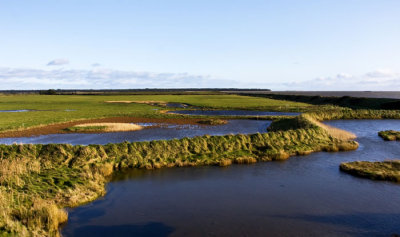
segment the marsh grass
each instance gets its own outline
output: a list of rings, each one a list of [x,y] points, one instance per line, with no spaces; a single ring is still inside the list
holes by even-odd
[[[128,123],[87,123],[83,124],[79,124],[69,128],[65,129],[66,131],[75,132],[94,132],[98,131],[103,132],[111,132],[130,131],[134,131],[143,129],[143,127],[139,125]]]
[[[388,130],[384,131],[381,131],[377,134],[385,140],[388,141],[393,141],[400,140],[400,131]]]
[[[316,128],[318,127],[324,130],[331,136],[341,140],[352,140],[356,138],[356,135],[350,132],[337,128],[327,125],[317,120],[315,116],[307,114],[302,114],[302,115],[292,118],[277,119],[272,123],[268,129],[270,131],[284,131],[297,129],[302,128]]]
[[[122,171],[128,169],[156,169],[166,167],[201,166],[206,165],[228,166],[232,164],[248,164],[264,161],[280,161],[285,160],[294,155],[305,155],[319,151],[331,152],[352,150],[357,149],[359,143],[349,140],[351,136],[343,131],[321,124],[320,121],[328,115],[324,114],[306,114],[292,118],[277,119],[273,122],[268,133],[245,135],[205,136],[199,137],[156,141],[82,146],[78,145],[74,146],[66,144],[30,145],[0,145],[0,173],[0,205],[7,207],[0,210],[0,235],[39,236],[59,236],[58,225],[67,220],[67,215],[62,208],[76,206],[92,201],[105,193],[105,184],[114,171]],[[104,124],[86,124],[81,127],[90,126],[104,126]],[[348,112],[330,116],[335,117],[344,116]],[[358,115],[363,114],[359,110]]]
[[[57,228],[59,224],[65,221],[67,217],[62,208],[80,205],[94,200],[105,193],[105,184],[114,171],[136,168],[141,169],[156,169],[166,167],[198,166],[207,165],[228,166],[234,163],[239,164],[249,164],[261,161],[276,161],[285,160],[294,155],[304,155],[317,151],[335,151],[356,149],[359,145],[353,141],[341,140],[331,135],[323,128],[310,124],[304,128],[284,130],[260,134],[244,135],[207,136],[169,140],[112,144],[103,145],[75,146],[66,144],[30,145],[0,145],[1,163],[1,193],[0,202],[7,207],[0,212],[0,233],[25,236],[55,236],[59,235]]]
[[[375,180],[383,180],[395,182],[400,182],[400,160],[387,160],[389,161],[375,162],[363,161],[359,161],[344,163],[340,164],[340,169],[343,171],[356,176],[367,178]]]
[[[219,119],[204,119],[206,120],[202,120],[198,121],[199,124],[210,125],[223,125],[228,123],[228,121],[227,120]]]

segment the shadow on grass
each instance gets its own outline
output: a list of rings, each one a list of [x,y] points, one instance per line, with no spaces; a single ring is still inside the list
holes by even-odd
[[[141,225],[140,224],[134,225],[124,225],[104,226],[100,226],[94,225],[90,226],[86,226],[78,228],[74,231],[73,236],[83,236],[87,237],[94,236],[98,237],[105,236],[154,236],[161,237],[170,235],[174,230],[174,228],[167,226],[162,223],[156,222],[151,222]]]

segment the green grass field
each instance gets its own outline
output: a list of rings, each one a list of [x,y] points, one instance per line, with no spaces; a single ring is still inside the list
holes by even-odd
[[[105,101],[156,101],[184,103],[203,108],[226,109],[264,110],[279,111],[297,111],[309,106],[308,104],[296,102],[235,95],[131,95],[117,96],[119,95],[105,96],[53,95],[12,95],[8,96],[0,96],[0,110],[16,110],[23,109],[38,110],[40,111],[20,112],[16,113],[8,112],[0,112],[0,131],[20,129],[36,126],[70,121],[84,119],[127,116],[138,117],[176,117],[176,115],[168,115],[160,113],[158,111],[166,108],[136,103],[125,104],[121,103],[105,103]]]

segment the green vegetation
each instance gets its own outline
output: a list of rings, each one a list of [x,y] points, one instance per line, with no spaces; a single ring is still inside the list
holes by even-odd
[[[71,132],[86,132],[101,131],[105,131],[107,127],[108,126],[88,126],[82,127],[74,126],[72,127],[67,128],[64,130]]]
[[[35,111],[16,113],[6,112],[2,112],[0,118],[0,131],[22,129],[34,126],[40,126],[57,123],[86,119],[129,116],[134,117],[159,117],[157,118],[170,117],[181,118],[186,116],[161,113],[159,112],[165,107],[157,107],[146,104],[136,103],[122,104],[124,103],[105,103],[105,101],[159,101],[189,104],[201,108],[228,109],[250,109],[278,111],[302,110],[308,106],[308,104],[262,98],[250,97],[235,95],[200,95],[151,95],[99,96],[93,95],[89,96],[69,95],[16,95],[0,96],[0,110],[7,110],[30,109]]]
[[[309,118],[310,117],[305,115],[301,115],[291,118],[283,118],[274,120],[272,124],[268,127],[268,131],[283,131],[299,129],[301,128],[306,129],[313,129],[318,127],[315,123],[311,123]]]
[[[204,119],[206,120],[202,120],[198,121],[199,124],[210,125],[220,125],[227,124],[228,122],[227,120],[217,119]]]
[[[358,161],[346,163],[342,163],[339,168],[343,171],[356,176],[367,178],[375,180],[383,180],[396,182],[400,182],[400,160],[393,160],[389,161],[375,162],[362,161]]]
[[[355,110],[347,108],[337,107],[323,107],[323,109],[318,109],[318,106],[316,109],[307,113],[311,117],[315,119],[320,121],[329,120],[354,119],[400,119],[400,110],[383,110],[361,109]]]
[[[324,125],[320,121],[334,119],[380,119],[385,118],[400,119],[400,111],[388,110],[355,110],[333,106],[311,106],[307,104],[262,98],[233,95],[123,95],[103,96],[34,95],[0,96],[0,110],[32,109],[37,111],[25,112],[23,117],[20,113],[1,113],[0,124],[0,131],[85,119],[90,119],[107,117],[182,118],[187,116],[161,113],[163,102],[156,106],[143,103],[104,103],[108,101],[153,101],[189,104],[201,108],[224,109],[249,109],[283,111],[308,111],[304,114],[296,117],[276,117],[269,129],[270,133],[246,135],[208,136],[161,141],[125,143],[102,145],[78,146],[56,144],[42,145],[0,145],[0,204],[1,208],[0,213],[0,235],[41,236],[58,236],[58,225],[67,220],[67,214],[62,208],[80,205],[93,200],[105,193],[104,185],[115,171],[121,171],[129,169],[153,169],[165,167],[198,166],[205,165],[228,166],[232,164],[249,164],[262,161],[276,161],[285,160],[294,155],[305,155],[318,151],[326,151],[331,152],[353,150],[359,146],[353,139],[354,135],[344,131]],[[219,118],[207,116],[199,116],[201,124],[217,125],[226,123],[225,117]],[[106,126],[95,126],[71,127],[73,132],[99,130]]]
[[[380,98],[360,98],[347,96],[337,97],[317,96],[295,95],[271,94],[243,94],[243,95],[253,96],[258,97],[275,99],[280,100],[285,100],[301,102],[309,104],[318,105],[333,105],[355,109],[372,109],[377,110],[381,109],[390,110],[400,110],[400,100],[396,99]]]
[[[114,171],[137,168],[142,169],[152,169],[166,167],[174,167],[208,165],[227,166],[233,163],[242,164],[248,164],[260,161],[276,161],[288,159],[291,155],[304,155],[317,151],[336,151],[355,150],[358,146],[357,142],[338,139],[332,136],[323,127],[309,125],[304,128],[292,129],[261,134],[243,135],[208,136],[161,141],[126,143],[102,145],[78,146],[56,144],[42,145],[0,145],[1,163],[0,183],[1,181],[0,198],[1,205],[7,207],[0,211],[0,231],[6,235],[46,235],[55,236],[59,235],[57,228],[60,223],[66,221],[66,214],[62,207],[79,205],[95,199],[105,193],[104,185],[109,177]],[[311,119],[303,123],[314,123]]]
[[[377,134],[385,140],[387,141],[391,141],[400,140],[400,131],[388,130],[384,131],[381,131]]]

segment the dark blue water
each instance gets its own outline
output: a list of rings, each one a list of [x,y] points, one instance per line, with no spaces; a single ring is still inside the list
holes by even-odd
[[[189,115],[196,115],[217,116],[268,116],[295,116],[300,114],[301,113],[287,112],[280,112],[260,111],[256,111],[236,110],[180,110],[176,111],[169,111],[168,113],[178,114]]]
[[[207,135],[243,134],[260,133],[266,132],[267,127],[270,125],[271,121],[263,120],[229,120],[227,124],[214,126],[204,125],[169,125],[158,127],[152,127],[137,131],[107,133],[89,134],[72,133],[68,134],[53,134],[29,137],[9,138],[0,138],[0,144],[11,144],[15,143],[34,144],[64,143],[76,145],[80,144],[84,145],[91,144],[97,144],[118,143],[126,141],[134,142],[135,141],[145,141],[180,138]],[[140,124],[146,127],[153,124]]]
[[[375,120],[356,121],[332,121],[327,124],[351,131],[357,134],[360,147],[357,151],[334,153],[317,153],[301,157],[293,157],[284,162],[268,162],[249,165],[234,165],[222,168],[218,167],[167,168],[158,170],[137,170],[119,175],[115,180],[107,185],[108,192],[106,196],[87,205],[70,210],[68,223],[62,231],[64,236],[389,236],[395,233],[400,234],[400,185],[383,181],[374,181],[355,177],[339,171],[339,164],[346,161],[363,160],[384,160],[390,158],[400,158],[400,142],[385,142],[377,136],[377,131],[389,129],[400,130],[400,120]]]

